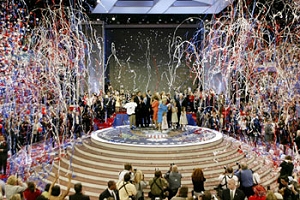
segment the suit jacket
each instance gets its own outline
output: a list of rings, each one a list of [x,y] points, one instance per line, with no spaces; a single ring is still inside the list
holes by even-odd
[[[69,196],[69,200],[90,200],[90,197],[81,193],[76,193],[74,194]]]
[[[239,189],[236,189],[234,197],[234,200],[243,200],[245,199],[245,195],[243,191]],[[229,189],[225,189],[224,191],[223,189],[222,196],[222,200],[230,200],[230,191]]]
[[[99,196],[99,200],[102,200],[110,198],[108,197],[113,197],[114,198],[113,194],[112,196],[111,194],[108,190],[109,189],[104,190]],[[119,195],[117,190],[114,190],[114,191],[117,199],[114,200],[119,200]]]

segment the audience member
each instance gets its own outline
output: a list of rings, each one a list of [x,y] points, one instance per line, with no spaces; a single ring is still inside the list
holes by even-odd
[[[165,193],[166,188],[167,190],[168,184],[168,183],[165,178],[162,178],[162,174],[161,171],[155,171],[154,176],[155,174],[155,177],[149,181],[150,189],[149,197],[153,200],[157,197],[161,199],[162,199],[166,196]]]
[[[235,174],[234,176],[233,169],[230,165],[229,167],[225,167],[225,172],[218,177],[218,181],[219,180],[221,185],[223,189],[227,189],[228,188],[227,184],[228,186],[227,182],[228,184],[228,180],[233,179],[234,179],[238,187],[239,180],[238,182],[238,178]]]
[[[204,186],[204,182],[206,181],[206,177],[205,179],[203,171],[201,168],[196,168],[195,170],[194,168],[191,178],[192,178],[193,188],[193,195],[197,196],[201,194],[201,192],[205,191]]]
[[[255,185],[257,186],[253,186],[254,195],[252,195],[247,199],[252,200],[265,200],[266,198],[266,192],[267,192],[265,188],[261,185]]]
[[[172,165],[171,167],[171,171],[168,176],[166,180],[168,181],[169,196],[168,198],[170,199],[177,194],[178,190],[181,186],[181,181],[182,175],[179,173],[177,165]]]
[[[114,200],[119,200],[119,194],[117,189],[116,182],[112,180],[110,180],[109,182],[108,180],[107,186],[108,184],[108,188],[103,191],[99,196],[99,200],[102,200],[112,198]]]
[[[27,182],[27,188],[23,193],[23,197],[27,200],[36,200],[37,197],[41,195],[42,192],[37,188],[36,189],[36,184],[33,182]]]
[[[240,185],[239,189],[240,188],[248,198],[252,195],[254,194],[252,187],[253,185],[253,178],[252,171],[250,170],[245,162],[244,162],[240,164],[240,168],[235,174],[239,179]]]
[[[83,193],[82,188],[82,184],[80,183],[76,183],[74,186],[75,194],[69,195],[69,200],[90,200],[90,197],[84,194]]]
[[[278,187],[282,187],[282,184],[280,180],[281,179],[280,177],[288,176],[292,176],[293,171],[294,167],[294,165],[292,161],[292,157],[288,155],[289,156],[285,156],[285,159],[281,162],[280,167],[281,167],[280,171],[280,175],[278,179],[278,182],[280,186]]]
[[[144,175],[141,170],[137,170],[134,175],[134,180],[133,182],[136,188],[137,191],[136,198],[134,199],[139,200],[144,200],[144,193],[143,191],[147,186],[148,185],[146,181],[144,181]]]
[[[201,193],[202,194],[198,196],[198,200],[210,200],[215,199],[213,200],[217,199],[212,196],[210,191],[205,191]]]
[[[245,199],[245,195],[244,192],[236,187],[236,183],[234,179],[230,179],[228,182],[228,189],[223,190],[222,194],[222,198],[220,199],[225,200],[243,200]]]
[[[41,195],[37,197],[36,200],[48,200],[48,198],[47,198],[43,195]]]
[[[131,181],[134,177],[133,172],[132,173],[133,169],[132,164],[128,163],[125,163],[124,166],[124,170],[119,173],[119,181],[122,181],[124,177],[125,174],[128,173],[131,175]]]
[[[49,199],[50,195],[49,193],[49,189],[51,185],[50,183],[47,183],[45,186],[44,190],[41,195],[42,195],[48,199]]]
[[[58,180],[59,176],[60,175],[56,174],[54,179],[50,186],[49,190],[49,194],[50,194],[49,200],[64,200],[66,196],[68,196],[71,185],[71,181],[72,175],[70,172],[68,175],[68,183],[67,188],[65,192],[61,193],[61,190],[59,185],[55,185],[56,181]]]
[[[8,177],[5,187],[5,191],[6,199],[10,199],[14,194],[22,193],[27,188],[27,184],[22,182],[22,180],[21,179],[16,177],[15,175],[12,175]]]
[[[188,188],[187,186],[183,186],[179,188],[178,193],[173,197],[169,199],[173,200],[186,200],[188,196]]]
[[[277,197],[274,192],[273,192],[269,190],[268,192],[267,190],[266,198],[264,199],[269,200],[277,200]]]
[[[21,195],[20,194],[15,194],[9,198],[9,200],[22,200]],[[8,199],[8,198],[7,198]]]
[[[0,135],[0,173],[6,175],[7,162],[8,154],[8,144],[7,144],[3,135]]]
[[[120,200],[129,200],[127,199],[131,198],[137,194],[137,192],[135,186],[130,182],[131,178],[131,175],[128,173],[127,172],[124,176],[124,179],[118,182],[117,183],[117,187],[119,191],[119,196]]]
[[[280,180],[281,184],[279,188],[279,190],[278,192],[282,195],[284,200],[296,200],[298,195],[299,195],[297,189],[294,184],[289,184],[289,182],[290,182],[288,177],[286,176],[282,176],[284,177],[280,177]]]

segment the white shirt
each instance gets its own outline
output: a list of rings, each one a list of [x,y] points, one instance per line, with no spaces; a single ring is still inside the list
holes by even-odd
[[[137,103],[135,102],[128,102],[130,103],[126,103],[124,106],[124,108],[126,108],[128,116],[129,115],[135,114],[135,108],[137,107]]]

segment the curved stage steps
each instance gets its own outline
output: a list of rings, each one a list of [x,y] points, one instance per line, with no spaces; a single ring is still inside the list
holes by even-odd
[[[277,174],[271,164],[266,165],[264,159],[251,152],[242,152],[238,150],[241,145],[241,143],[231,138],[221,136],[203,144],[199,143],[193,143],[189,145],[172,146],[162,145],[151,146],[134,144],[125,144],[108,141],[101,141],[94,132],[91,138],[86,138],[75,145],[68,147],[64,156],[54,163],[52,171],[40,168],[40,171],[47,171],[51,174],[46,181],[48,182],[53,180],[54,174],[58,169],[63,176],[71,169],[74,175],[72,183],[81,182],[84,187],[85,193],[90,196],[92,200],[96,200],[101,192],[107,188],[107,180],[113,180],[117,181],[119,172],[123,170],[124,163],[131,163],[134,169],[142,170],[145,175],[145,180],[148,181],[154,176],[155,169],[159,169],[164,173],[168,171],[170,163],[175,163],[183,177],[182,182],[183,185],[188,185],[191,192],[192,188],[191,176],[193,169],[199,167],[203,169],[206,178],[205,187],[206,190],[211,190],[218,185],[217,177],[224,172],[224,166],[232,166],[235,170],[237,167],[236,163],[244,161],[248,163],[249,168],[259,173],[264,186],[271,185],[277,180]],[[61,188],[65,189],[67,178],[62,176],[60,179]]]

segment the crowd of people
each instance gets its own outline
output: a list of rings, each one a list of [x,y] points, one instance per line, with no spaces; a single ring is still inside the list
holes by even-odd
[[[198,89],[193,90],[189,88],[183,91],[174,91],[174,94],[163,92],[153,92],[149,90],[145,92],[118,91],[110,87],[104,92],[95,93],[91,94],[87,93],[81,96],[76,105],[68,105],[67,111],[61,111],[58,104],[51,104],[51,98],[49,98],[46,104],[35,105],[34,111],[15,112],[5,113],[0,116],[1,129],[12,155],[14,155],[22,146],[27,145],[41,141],[52,140],[48,143],[54,145],[58,137],[63,135],[66,139],[72,137],[77,138],[98,129],[101,125],[113,120],[114,114],[125,113],[129,115],[129,121],[131,129],[149,127],[162,131],[167,129],[178,130],[185,130],[188,123],[187,115],[193,116],[198,126],[205,127],[217,130],[243,141],[252,144],[253,146],[262,145],[266,145],[266,151],[280,144],[285,148],[284,151],[288,149],[295,149],[295,153],[300,147],[300,130],[299,132],[300,105],[296,95],[293,99],[283,100],[279,98],[276,93],[272,94],[264,94],[260,101],[250,101],[245,98],[235,103],[226,95],[222,93],[218,94],[211,89],[202,91]]]
[[[242,200],[246,199],[253,200],[275,200],[279,199],[290,200],[294,200],[299,199],[298,183],[292,176],[293,166],[290,161],[285,160],[281,166],[280,176],[278,179],[279,184],[277,188],[270,189],[270,186],[265,187],[261,185],[261,181],[259,175],[248,168],[247,163],[240,163],[238,168],[235,170],[230,166],[225,169],[224,173],[220,174],[219,179],[218,177],[220,188],[216,189],[217,193],[205,189],[205,182],[206,180],[203,169],[199,168],[194,168],[191,177],[191,182],[193,186],[189,192],[189,187],[181,182],[182,176],[177,167],[174,163],[170,165],[170,170],[164,174],[159,170],[154,171],[154,177],[146,181],[141,170],[133,170],[132,165],[127,162],[124,166],[124,170],[119,173],[119,177],[117,182],[112,180],[108,181],[108,188],[99,195],[99,200],[115,200],[126,200],[130,199],[135,200],[143,200],[147,198],[154,200],[160,199],[183,200],[191,199],[189,200],[202,200],[200,199],[209,200],[213,199],[232,200]],[[149,188],[148,194],[144,194],[145,188]],[[286,159],[289,159],[288,155]]]
[[[104,93],[90,95],[86,93],[75,106],[71,106],[68,113],[56,113],[52,104],[47,109],[49,113],[42,111],[41,115],[32,116],[25,116],[22,120],[13,114],[6,118],[2,118],[3,130],[3,135],[0,139],[0,169],[2,173],[6,173],[6,165],[7,153],[10,149],[12,154],[17,152],[16,147],[40,141],[50,139],[56,135],[65,134],[66,137],[79,137],[84,134],[88,134],[97,128],[95,121],[104,122],[116,113],[127,113],[130,117],[130,125],[132,129],[148,127],[161,131],[165,129],[180,130],[184,131],[187,124],[186,114],[194,115],[197,125],[217,130],[253,145],[254,146],[266,144],[266,151],[271,148],[276,148],[276,144],[281,144],[290,149],[294,147],[297,154],[300,133],[296,134],[298,129],[299,104],[296,98],[281,104],[275,101],[261,102],[240,101],[239,104],[231,104],[224,94],[215,94],[214,90],[202,91],[188,89],[182,92],[176,91],[172,97],[169,93],[148,91],[144,93],[138,92],[133,93],[129,92],[124,93],[110,89]],[[121,187],[128,189],[124,182],[132,182],[133,186],[129,188],[135,188],[138,198],[144,194],[138,191],[146,187],[150,187],[152,198],[159,197],[176,198],[186,191],[180,182],[181,176],[176,165],[172,165],[169,171],[163,177],[162,172],[156,171],[153,180],[145,182],[141,171],[132,172],[130,177],[125,178],[126,172],[131,172],[132,166],[120,174],[119,183],[109,182],[109,186],[120,190],[120,196],[126,197],[127,193]],[[253,185],[259,185],[259,180],[252,171],[241,165],[240,170],[235,174],[229,166],[225,172],[231,174],[223,187],[223,192],[218,195],[223,199],[228,199],[226,190],[235,185],[249,199],[258,192],[267,194],[267,190],[261,186],[254,189]],[[203,198],[208,194],[204,188],[205,179],[202,169],[195,168],[191,177],[194,186],[192,195]],[[289,190],[292,196],[297,194],[297,187],[290,188],[290,177],[295,174],[289,173],[295,169],[280,175],[278,193],[284,196],[284,192]],[[158,179],[163,185],[159,186],[154,179]],[[283,188],[288,188],[281,192],[279,191]],[[132,178],[133,174],[139,178]],[[50,143],[54,145],[55,139]],[[225,181],[220,178],[220,183]],[[245,177],[250,178],[247,182]],[[28,183],[27,186],[34,187]],[[292,158],[289,163],[293,163]],[[163,194],[159,191],[163,189]]]
[[[145,180],[143,172],[137,169],[133,169],[132,164],[128,163],[124,164],[124,168],[116,179],[107,181],[107,189],[103,190],[99,195],[99,200],[143,200],[147,199],[156,200],[160,199],[179,200],[215,200],[219,199],[224,200],[242,200],[246,199],[253,200],[295,200],[299,199],[299,192],[298,188],[297,175],[293,173],[294,166],[290,156],[286,156],[284,161],[280,165],[281,169],[277,187],[271,189],[269,185],[265,187],[261,184],[260,176],[256,173],[249,169],[246,162],[239,163],[235,171],[232,166],[225,167],[224,172],[218,177],[217,181],[219,184],[215,190],[208,190],[204,187],[207,180],[204,169],[198,168],[193,169],[190,178],[192,188],[182,184],[182,175],[178,169],[177,165],[173,163],[170,164],[170,169],[164,173],[159,170],[155,170],[153,178]],[[67,173],[68,182],[66,182],[66,188],[62,191],[60,185],[56,184],[59,178],[58,172],[56,173],[52,183],[48,183],[43,189],[37,187],[35,182],[29,181],[25,183],[21,178],[14,175],[9,176],[6,182],[1,181],[0,199],[6,198],[8,200],[19,200],[23,199],[32,200],[62,200],[67,197],[71,200],[88,200],[91,198],[84,193],[83,185],[79,182],[74,184],[74,193],[69,191],[72,185],[72,173]],[[145,193],[146,189],[150,192]]]

